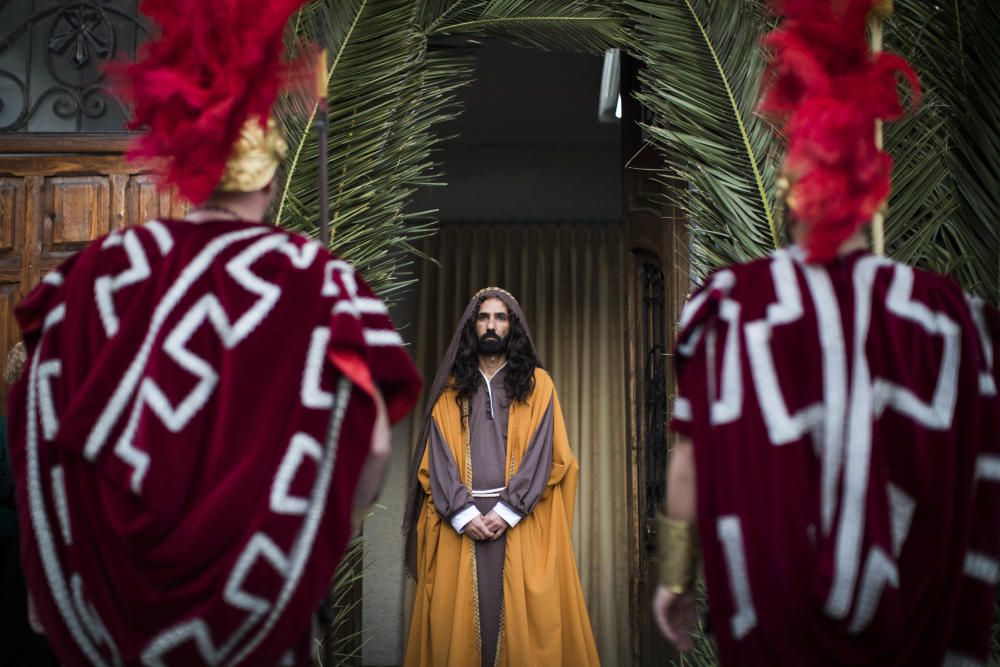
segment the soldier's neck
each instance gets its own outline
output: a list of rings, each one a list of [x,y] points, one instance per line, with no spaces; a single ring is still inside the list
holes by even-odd
[[[843,256],[859,250],[865,250],[868,246],[868,242],[866,236],[862,233],[856,233],[849,238],[838,248],[838,256]]]
[[[479,354],[479,368],[489,381],[490,381],[503,366],[506,362],[506,355],[503,353],[489,355]]]
[[[200,205],[194,206],[184,218],[191,222],[204,222],[210,220],[229,219],[252,222],[262,222],[267,209],[268,201],[266,197],[257,196],[257,192],[244,194],[227,194],[223,196],[214,195]]]

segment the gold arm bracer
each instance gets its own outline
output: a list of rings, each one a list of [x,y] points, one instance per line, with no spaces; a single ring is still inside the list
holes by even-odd
[[[659,583],[672,592],[678,594],[692,590],[695,581],[700,552],[696,523],[668,518],[663,513],[657,513],[656,524],[658,543]]]

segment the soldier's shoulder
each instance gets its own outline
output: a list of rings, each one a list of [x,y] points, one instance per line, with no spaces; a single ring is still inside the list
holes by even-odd
[[[779,251],[773,254],[740,263],[724,266],[711,271],[690,295],[692,298],[703,292],[710,292],[720,295],[731,295],[738,291],[739,287],[757,284],[758,280],[771,275],[772,265],[776,259],[785,256],[785,251]]]
[[[926,302],[930,305],[942,306],[946,303],[950,303],[956,308],[964,310],[965,306],[976,298],[965,290],[953,277],[930,270],[893,261],[890,263],[894,269],[890,283],[898,283],[902,279],[902,283],[909,286],[909,296]]]
[[[921,284],[927,288],[955,294],[962,294],[964,291],[957,281],[951,276],[919,267],[912,267],[908,265],[897,262],[893,262],[898,271],[901,267],[905,270],[912,271],[915,283]]]

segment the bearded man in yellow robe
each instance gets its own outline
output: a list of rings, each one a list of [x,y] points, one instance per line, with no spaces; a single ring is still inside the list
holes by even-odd
[[[570,539],[579,466],[569,447],[562,411],[551,378],[541,366],[524,314],[512,294],[495,287],[479,291],[468,304],[430,390],[429,405],[412,468],[410,497],[405,520],[408,571],[418,580],[405,659],[405,667],[585,667],[599,663]]]

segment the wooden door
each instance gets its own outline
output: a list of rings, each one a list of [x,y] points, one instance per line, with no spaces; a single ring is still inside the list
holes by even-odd
[[[139,11],[140,0],[22,0],[0,3],[0,25],[5,26],[0,54],[0,354],[0,367],[19,335],[13,313],[15,304],[52,268],[99,236],[141,220],[178,212],[171,197],[157,194],[152,178],[123,158],[130,135],[124,129],[128,111],[110,90],[105,65],[119,58],[134,59],[140,44],[150,37],[147,22]],[[0,415],[6,411],[6,389],[0,384]]]
[[[675,335],[675,324],[688,290],[687,236],[681,214],[667,203],[667,186],[658,177],[663,162],[644,138],[640,123],[652,122],[648,114],[629,94],[638,87],[636,61],[625,57],[622,67],[623,232],[627,322],[626,341],[626,384],[628,393],[627,436],[630,442],[629,457],[630,522],[629,526],[632,626],[631,646],[632,664],[642,667],[667,664],[676,654],[652,622],[651,603],[657,580],[655,556],[655,513],[664,504],[666,489],[665,469],[671,437],[667,429],[669,402],[674,380],[670,355]]]
[[[153,218],[184,215],[179,199],[157,190],[152,176],[124,158],[129,135],[61,135],[9,134],[0,136],[0,348],[4,355],[21,337],[13,314],[16,303],[34,287],[45,274],[94,239],[115,230]],[[5,386],[0,391],[0,414],[6,414],[6,390]]]

